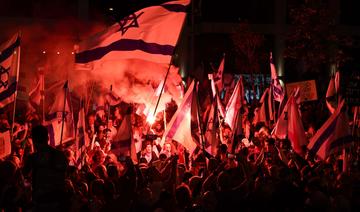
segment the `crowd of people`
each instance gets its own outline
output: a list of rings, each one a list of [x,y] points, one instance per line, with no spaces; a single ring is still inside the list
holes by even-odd
[[[88,113],[85,134],[90,141],[83,152],[79,153],[73,141],[56,148],[48,145],[48,129],[41,125],[39,120],[29,120],[22,124],[15,124],[11,155],[0,160],[0,209],[7,211],[161,211],[317,211],[355,211],[360,208],[360,171],[359,166],[360,146],[355,142],[347,151],[346,161],[340,153],[333,154],[324,161],[311,154],[304,148],[303,155],[293,151],[290,140],[284,139],[280,140],[271,136],[272,125],[265,123],[250,124],[251,120],[244,121],[250,126],[248,135],[240,137],[235,136],[233,145],[229,146],[229,142],[219,140],[215,155],[205,149],[205,145],[200,145],[191,153],[176,141],[167,141],[161,146],[161,137],[164,132],[164,122],[168,123],[176,109],[176,104],[172,103],[167,108],[166,121],[163,114],[159,113],[156,122],[149,127],[145,117],[137,115],[134,109],[131,115],[132,133],[136,148],[136,158],[127,153],[121,154],[113,152],[112,142],[126,113],[122,106],[114,107],[111,116]],[[217,127],[222,128],[223,138],[232,139],[231,130],[220,123]],[[318,127],[311,123],[306,125],[308,139]],[[10,125],[5,117],[1,119],[1,131],[9,129]]]

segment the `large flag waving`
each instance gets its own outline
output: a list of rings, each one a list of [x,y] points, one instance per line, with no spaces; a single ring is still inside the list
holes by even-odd
[[[242,77],[240,77],[240,78],[236,85],[232,95],[226,107],[225,123],[226,122],[233,131],[236,126],[236,120],[237,115],[240,111],[240,110],[244,103],[244,89],[242,79]]]
[[[81,165],[82,162],[84,158],[83,158],[86,147],[90,144],[89,138],[85,130],[85,121],[86,117],[84,105],[85,105],[83,100],[81,100],[80,104],[80,108],[78,116],[78,120],[76,128],[77,129],[76,136],[76,156],[78,163],[77,165]]]
[[[184,146],[188,150],[191,152],[195,149],[197,145],[192,138],[191,129],[191,109],[193,97],[195,92],[195,87],[194,89],[195,82],[193,81],[190,85],[186,93],[185,94],[182,102],[173,116],[168,125],[161,141],[161,145],[163,145],[167,139],[171,139],[176,141]]]
[[[255,109],[254,114],[253,124],[255,124],[261,122],[266,123],[270,123],[270,121],[274,120],[273,107],[273,103],[271,93],[269,88],[266,88],[260,100],[261,107]]]
[[[294,150],[299,154],[302,154],[302,147],[307,144],[305,133],[302,122],[297,101],[299,89],[298,87],[290,96],[273,130],[272,134],[281,139],[285,139],[287,137],[290,141]]]
[[[119,156],[123,155],[126,156],[130,156],[133,161],[137,161],[135,145],[133,137],[131,121],[131,109],[130,105],[119,127],[111,145],[111,150],[115,155]]]
[[[273,95],[275,101],[281,102],[285,95],[284,89],[283,88],[280,83],[280,81],[277,75],[276,69],[273,60],[272,53],[270,53],[270,59],[271,77],[271,83]]]
[[[303,146],[306,146],[307,142],[305,131],[303,126],[301,117],[299,112],[299,108],[298,104],[294,95],[292,95],[289,100],[290,101],[288,107],[288,138],[290,141],[295,152],[296,152],[301,155],[302,155],[303,151],[302,152]]]
[[[41,73],[38,78],[38,81],[34,89],[29,92],[29,101],[31,105],[35,108],[39,107],[41,103],[41,102],[44,98],[44,89],[45,85],[44,80],[44,75],[45,74]]]
[[[213,95],[214,96],[223,89],[223,74],[224,70],[225,54],[218,68],[217,72],[216,72],[212,74],[208,74],[208,78],[209,78],[211,82],[211,86]],[[214,71],[216,70],[213,67]]]
[[[46,119],[47,127],[48,125],[50,145],[55,146],[68,142],[74,139],[75,135],[73,115],[70,99],[70,94],[67,94],[68,90],[68,82],[61,81],[56,83],[47,90],[48,96],[53,95],[54,97],[53,99],[47,98],[50,105],[49,111],[48,111]],[[65,107],[63,106],[65,102]]]
[[[212,155],[216,155],[216,149],[218,145],[218,140],[216,136],[216,130],[217,132],[216,124],[218,121],[217,107],[217,103],[216,96],[213,100],[209,114],[207,122],[205,134],[205,138],[209,147],[210,147],[210,151]]]
[[[20,56],[20,38],[18,34],[15,34],[11,39],[4,43],[0,45],[0,109],[7,105],[15,101],[18,81],[19,64]]]
[[[104,98],[108,105],[113,106],[115,106],[121,103],[122,100],[120,96],[119,98],[119,94],[118,96],[114,91],[111,90],[105,94]]]
[[[326,104],[329,110],[332,114],[334,113],[338,103],[338,101],[340,101],[339,95],[340,81],[340,73],[341,72],[337,71],[334,77],[331,77],[326,94]]]
[[[224,53],[223,58],[218,68],[218,70],[213,76],[213,80],[215,84],[217,89],[219,90],[217,91],[221,91],[223,88],[223,79],[224,67],[225,59],[225,55]]]
[[[351,144],[352,140],[351,132],[349,126],[349,122],[346,113],[343,109],[344,105],[344,101],[343,99],[335,111],[311,139],[307,147],[311,153],[315,154],[324,160],[332,153],[338,151],[343,148]]]
[[[164,64],[169,64],[185,19],[186,13],[186,7],[190,2],[190,0],[179,0],[169,2],[156,6],[152,6],[142,9],[131,14],[102,32],[99,33],[75,47],[76,53],[75,58],[75,62],[79,65],[83,64],[85,68],[90,66],[92,70],[100,66],[102,61],[107,61],[125,59],[139,59]]]
[[[290,135],[288,135],[289,127],[294,123],[289,123],[290,119],[290,116],[292,116],[292,121],[296,121],[298,119],[295,117],[300,117],[300,113],[298,109],[299,99],[299,92],[300,88],[298,86],[297,88],[293,90],[284,107],[281,114],[278,119],[272,132],[272,134],[276,136],[277,138],[284,139]],[[291,109],[296,107],[297,111],[293,110]],[[296,126],[301,126],[299,125],[293,125]]]

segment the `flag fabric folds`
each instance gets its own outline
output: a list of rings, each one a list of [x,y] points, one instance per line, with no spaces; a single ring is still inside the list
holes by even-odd
[[[211,154],[215,156],[216,155],[216,151],[218,144],[218,140],[216,137],[216,130],[217,132],[216,123],[218,122],[217,109],[217,103],[216,96],[213,100],[209,114],[206,126],[205,137],[207,143],[209,148],[211,148],[207,151],[212,153]]]
[[[216,98],[218,110],[222,118],[223,117],[224,119],[225,115],[225,109],[223,105],[219,96],[221,94],[217,91],[219,91],[214,80],[214,74],[208,74],[208,78],[210,79],[212,92],[214,98]]]
[[[277,75],[276,69],[273,60],[272,53],[270,53],[270,60],[271,78],[271,85],[272,89],[273,97],[275,101],[281,102],[285,95],[284,89],[283,88],[280,83],[280,81]]]
[[[15,34],[11,39],[0,45],[0,109],[11,103],[15,101],[16,97],[17,90],[19,66],[20,54],[20,38],[18,34]]]
[[[195,94],[194,86],[195,86],[194,80],[190,85],[186,93],[185,94],[182,102],[168,124],[165,132],[161,141],[161,145],[164,145],[165,141],[169,139],[176,141],[185,147],[188,151],[193,152],[197,145],[194,141],[192,137],[191,130],[191,111],[192,101]]]
[[[218,111],[221,117],[224,118],[226,114],[225,109],[220,99],[219,95],[216,95],[216,98]]]
[[[300,113],[299,108],[299,86],[291,94],[280,116],[277,121],[272,133],[276,138],[283,139],[288,138],[290,141],[294,150],[301,155],[302,151],[302,147],[307,144],[305,132],[302,122]]]
[[[56,83],[52,86],[46,91],[48,96],[47,101],[49,103],[49,107],[46,118],[46,124],[48,128],[49,134],[50,145],[55,146],[69,142],[75,138],[75,133],[73,115],[70,98],[70,94],[67,94],[68,90],[68,82],[61,81]],[[53,99],[49,98],[53,95]],[[61,123],[64,119],[64,124]],[[65,101],[65,107],[63,106]],[[64,113],[64,118],[62,117]]]
[[[240,78],[236,85],[232,95],[226,107],[225,121],[230,127],[233,131],[236,126],[237,115],[240,111],[241,107],[243,107],[244,101],[244,89],[242,79],[242,77],[240,77]]]
[[[290,141],[295,152],[296,152],[301,155],[303,155],[303,146],[307,146],[307,140],[306,136],[301,117],[299,111],[299,106],[296,99],[295,94],[294,96],[293,94],[289,100],[290,101],[288,107],[288,138]]]
[[[310,142],[307,147],[312,154],[316,154],[320,158],[324,160],[331,154],[335,152],[340,152],[340,150],[350,145],[353,140],[349,126],[348,118],[345,111],[343,107],[346,101],[342,100],[338,107],[325,123],[323,125],[310,140]]]
[[[117,129],[117,133],[113,139],[113,141],[111,145],[111,151],[117,156],[130,156],[133,161],[137,161],[137,159],[135,145],[133,137],[131,121],[131,108],[129,107],[127,112],[122,121],[119,128]]]
[[[268,123],[273,120],[274,120],[273,107],[273,103],[271,93],[269,88],[266,88],[260,100],[260,104],[261,104],[260,108],[256,108],[254,112],[255,113],[254,116],[253,123],[255,124],[261,122]]]
[[[225,57],[225,53],[220,64],[217,71],[213,76],[213,79],[215,84],[218,91],[222,91],[223,87],[223,77],[224,69]]]
[[[338,70],[335,75],[336,76],[331,77],[327,90],[326,95],[326,104],[329,110],[332,114],[334,113],[338,103],[338,101],[340,101],[339,93],[340,87],[340,73]]]
[[[76,151],[77,149],[76,153],[77,165],[80,165],[83,159],[84,151],[85,151],[87,146],[89,146],[90,143],[89,138],[86,134],[85,131],[85,121],[86,117],[84,105],[84,101],[81,101],[80,104],[80,108],[78,116],[78,120],[76,128]]]
[[[186,16],[186,7],[190,2],[190,0],[179,0],[164,3],[160,5],[147,7],[131,14],[113,25],[104,31],[97,34],[76,46],[75,47],[76,54],[75,59],[76,64],[82,66],[96,70],[102,61],[108,61],[126,59],[138,59],[145,60],[157,63],[169,64],[173,53]]]
[[[164,93],[165,91],[165,86],[163,90],[162,89],[163,85],[164,87],[164,80],[162,80],[154,91],[152,95],[148,98],[147,105],[144,106],[146,107],[143,112],[146,117],[147,117],[147,121],[153,121],[150,119],[154,119],[156,117],[153,117],[156,105],[157,100],[161,93],[161,92]],[[157,111],[159,111],[159,108],[157,108]]]
[[[208,74],[208,78],[209,78],[211,82],[211,86],[213,95],[213,97],[220,92],[223,88],[223,74],[224,70],[225,54],[218,68],[217,72],[210,74]]]
[[[338,71],[336,71],[335,75],[334,84],[336,93],[340,93],[340,72]]]
[[[29,92],[29,101],[31,105],[35,108],[40,106],[42,99],[43,101],[44,95],[44,89],[45,85],[44,80],[44,75],[42,74],[40,74],[38,78],[38,81],[35,88]]]
[[[119,95],[117,95],[114,91],[110,91],[106,93],[104,97],[106,102],[111,106],[115,106],[121,103],[122,101],[122,100]]]
[[[273,129],[271,134],[280,139],[284,139],[287,138],[288,122],[288,113],[289,103],[290,101],[288,100],[284,106],[284,107],[281,114],[278,118],[276,123]]]

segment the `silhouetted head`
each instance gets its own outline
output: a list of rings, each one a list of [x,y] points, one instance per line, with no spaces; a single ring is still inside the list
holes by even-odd
[[[48,131],[46,127],[42,125],[38,125],[38,126],[33,127],[31,132],[32,136],[32,139],[35,146],[42,145],[47,145],[49,140]]]

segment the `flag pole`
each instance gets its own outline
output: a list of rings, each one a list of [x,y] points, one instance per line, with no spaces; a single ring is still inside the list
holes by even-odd
[[[354,110],[353,121],[352,132],[352,136],[355,137],[355,132],[358,118],[360,107],[358,106],[354,106]]]
[[[87,136],[87,134],[85,130],[85,98],[86,97],[82,96],[80,102],[80,111],[83,110],[83,111],[84,112],[79,112],[78,121],[78,123],[81,123],[83,130],[83,144],[80,148],[80,156],[79,154],[80,159],[80,163],[81,167],[84,165],[83,161],[85,152],[84,148],[86,148],[85,136]],[[75,138],[77,149],[77,153],[79,150],[79,129],[77,125],[76,127],[76,140]],[[82,118],[80,121],[80,113],[84,116]]]
[[[218,107],[216,97],[213,100],[212,104],[215,104],[214,109],[214,110],[213,114],[209,114],[212,115],[214,117],[212,122],[211,137],[211,152],[214,156],[216,153],[216,149],[219,144],[220,137],[218,141],[218,138],[216,136],[216,129],[215,125],[216,121],[216,117],[219,124],[219,134],[221,133],[220,128],[221,128],[220,123],[218,112]],[[209,120],[207,120],[207,125],[206,123],[207,129],[206,127],[205,134],[208,130],[209,124]]]
[[[65,94],[64,97],[64,101],[62,115],[62,124],[61,131],[60,142],[60,146],[62,146],[63,138],[64,120],[65,122],[65,111],[66,103],[68,88],[68,81],[66,81],[64,86],[64,90]]]
[[[170,59],[170,61],[165,77],[163,83],[158,99],[153,113],[153,117],[155,117],[157,109],[158,106],[162,95],[162,93],[164,89],[166,82],[166,80],[170,71],[171,65],[173,64],[172,62],[174,54],[173,53]],[[181,32],[179,36],[180,38],[182,31],[183,33],[183,29],[185,24],[184,24],[186,20],[186,18],[185,16],[183,23],[182,22]],[[176,43],[175,48],[176,49],[179,39],[178,39]],[[175,52],[175,51],[176,50],[172,51]],[[187,12],[186,15],[187,17]]]
[[[85,154],[86,154],[85,152],[87,147],[86,145],[86,141],[85,137],[88,136],[85,130],[86,126],[86,120],[85,122],[86,117],[85,108],[85,96],[83,96],[82,99],[83,99],[81,103],[83,108],[83,116],[84,116],[82,120],[82,122],[84,133],[83,132],[84,139],[84,143],[81,147],[81,166],[84,166],[85,164],[84,157],[85,159]]]
[[[194,88],[196,92],[196,100],[197,112],[197,116],[198,126],[200,133],[200,144],[202,145],[202,149],[205,149],[205,141],[203,131],[202,124],[200,120],[201,120],[200,113],[200,106],[199,101],[198,86],[199,82],[197,82],[196,85],[196,87]]]
[[[229,152],[232,153],[234,152],[234,143],[237,132],[238,125],[239,121],[239,117],[241,120],[241,114],[240,110],[239,110],[236,115],[235,124],[235,125],[232,131],[231,142],[229,147],[227,148],[231,151]]]
[[[80,112],[79,112],[78,119],[78,121],[76,125],[75,136],[75,146],[76,150],[75,152],[76,164],[77,162],[79,157],[81,157],[78,152],[79,150],[79,140],[78,142],[79,134],[79,129],[78,127],[80,120],[81,122],[80,117]],[[82,102],[83,98],[81,96],[80,100],[80,104],[79,106],[80,110],[78,110],[81,111],[82,106]],[[77,163],[76,165],[78,165]]]
[[[18,52],[15,53],[18,54],[17,61],[16,79],[16,87],[14,95],[14,102],[13,113],[11,131],[10,137],[12,141],[13,138],[14,128],[15,120],[16,104],[17,95],[18,89],[19,75],[20,59],[20,55],[21,49],[19,44]],[[19,40],[21,36],[21,30],[18,35]]]
[[[278,114],[276,113],[275,102],[274,96],[273,93],[273,89],[271,85],[271,91],[270,93],[272,101],[272,108],[274,123],[276,123]]]
[[[86,105],[86,109],[85,113],[88,113],[89,111],[90,100],[92,99],[92,96],[95,85],[95,82],[88,81],[91,83],[90,87],[91,85],[90,90],[90,94],[87,99]]]
[[[107,120],[107,124],[106,128],[108,128],[108,124],[110,119],[110,102],[108,102],[108,111]],[[110,88],[110,95],[112,91],[112,87],[113,87],[111,83]]]
[[[163,113],[164,127],[164,132],[166,129],[166,124],[167,126],[166,119],[166,111],[164,108]]]
[[[167,79],[169,74],[172,63],[171,61],[170,63],[167,70],[164,80],[164,83],[163,84],[158,98],[157,101],[153,114],[153,117],[155,117],[158,106],[163,92],[166,82]]]

